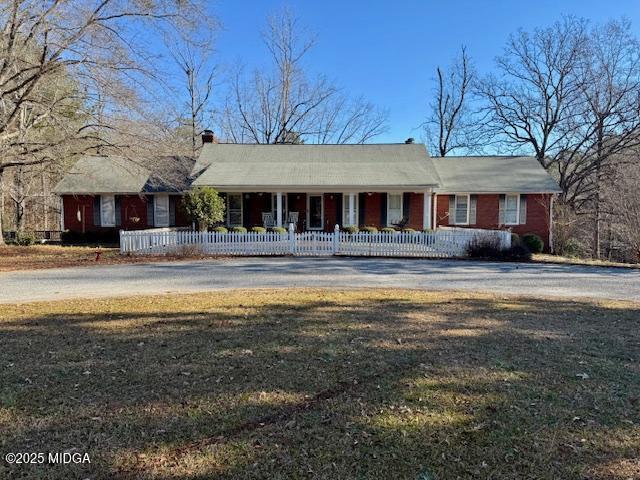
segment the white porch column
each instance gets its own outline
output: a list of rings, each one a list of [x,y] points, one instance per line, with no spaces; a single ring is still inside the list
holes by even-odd
[[[276,195],[276,219],[277,227],[282,227],[283,220],[282,215],[282,192],[277,192]]]
[[[432,224],[431,220],[432,214],[432,197],[431,192],[425,190],[424,194],[423,207],[423,229],[432,228]]]
[[[349,225],[355,225],[356,221],[355,216],[355,193],[349,193],[348,200],[349,198],[348,207],[348,213]]]

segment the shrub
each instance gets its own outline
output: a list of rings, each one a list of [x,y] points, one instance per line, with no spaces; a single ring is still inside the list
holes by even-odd
[[[502,251],[499,239],[493,236],[475,236],[469,243],[467,247],[467,255],[472,258],[494,258],[496,259],[500,257]]]
[[[348,226],[343,228],[343,231],[348,233],[351,234],[356,234],[359,232],[359,228],[356,226]]]
[[[272,232],[281,234],[285,234],[287,233],[287,229],[284,227],[273,227],[271,230]]]
[[[403,232],[408,233],[416,233],[416,230],[412,228],[405,228],[401,231]]]
[[[377,233],[378,231],[378,229],[374,226],[365,226],[360,229],[362,232],[371,233]]]
[[[205,230],[219,222],[223,221],[225,210],[225,202],[215,189],[208,187],[196,187],[184,197],[184,210],[192,221],[196,222],[200,230]]]
[[[531,233],[523,235],[522,239],[522,243],[533,253],[541,253],[544,248],[544,243],[540,236]]]
[[[395,233],[398,231],[395,228],[391,227],[385,227],[380,230],[380,231],[386,233]]]
[[[213,232],[220,233],[228,233],[228,229],[226,227],[222,226],[218,226],[214,228],[213,227]]]
[[[503,261],[531,261],[531,251],[524,245],[519,242],[513,243],[510,248],[506,249],[502,248],[499,239],[493,236],[476,236],[469,244],[467,248],[467,255],[472,258],[480,258]]]
[[[562,246],[562,248],[559,248],[557,252],[558,254],[570,257],[581,257],[586,256],[585,250],[582,246],[576,239],[570,238]]]
[[[512,261],[522,261],[526,262],[531,261],[532,257],[531,252],[524,244],[516,245],[511,246],[510,248],[502,251],[499,260]]]
[[[250,231],[254,233],[265,233],[266,231],[267,230],[263,227],[259,226],[253,226]]]
[[[34,244],[36,240],[34,234],[30,232],[18,232],[16,236],[16,238],[15,242],[17,245],[24,246],[30,246]]]
[[[245,227],[237,226],[236,227],[232,227],[231,231],[234,233],[247,233],[247,229]]]

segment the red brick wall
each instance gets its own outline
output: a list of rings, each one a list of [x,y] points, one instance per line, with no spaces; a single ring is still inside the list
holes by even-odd
[[[549,240],[549,228],[550,194],[527,194],[527,207],[526,224],[505,226],[498,225],[499,207],[499,194],[486,194],[477,196],[476,224],[467,226],[471,228],[498,229],[509,230],[519,235],[530,233],[538,234],[545,242],[545,250],[548,250]],[[437,195],[437,220],[439,226],[450,226],[448,215],[449,195]],[[465,228],[464,224],[457,227]]]
[[[63,195],[63,202],[64,229],[81,233],[89,231],[99,231],[103,229],[93,226],[93,207],[94,197],[89,195],[81,195],[77,196],[69,195]],[[78,220],[78,209],[80,212],[80,220]]]
[[[306,223],[306,193],[290,193],[288,195],[289,207],[288,205],[289,211],[298,212],[298,223],[297,227],[299,231],[302,231]]]
[[[381,193],[374,192],[371,195],[365,194],[364,213],[365,226],[373,226],[380,228],[382,220],[382,212],[381,206],[382,202]],[[359,205],[359,208],[362,208],[362,205]]]
[[[64,229],[76,232],[104,232],[122,229],[127,230],[143,229],[151,227],[147,222],[147,200],[146,196],[132,195],[119,196],[121,225],[114,227],[101,227],[93,225],[93,215],[94,195],[63,195]],[[186,227],[192,224],[182,206],[183,199],[181,197],[176,203],[176,226]],[[81,214],[81,220],[77,219],[78,208]],[[133,222],[135,217],[139,218],[139,222]],[[84,228],[82,219],[84,215]]]
[[[418,193],[410,193],[409,207],[408,218],[409,221],[407,225],[408,228],[412,228],[419,231],[425,228],[429,228],[429,226],[423,226],[424,198],[424,194]],[[404,216],[408,215],[403,211]]]
[[[338,197],[343,195],[341,193],[324,193],[324,212],[325,226],[324,230],[328,232],[334,231],[335,226],[337,222],[337,207]]]

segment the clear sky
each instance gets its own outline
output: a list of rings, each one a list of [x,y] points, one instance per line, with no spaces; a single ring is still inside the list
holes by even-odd
[[[312,0],[266,1],[214,0],[209,8],[222,24],[216,46],[218,63],[224,66],[240,61],[249,68],[259,67],[266,57],[260,35],[268,15],[277,12],[284,4],[294,10],[302,24],[318,38],[316,46],[307,59],[310,70],[326,75],[352,95],[362,95],[372,102],[389,110],[389,132],[375,140],[381,142],[400,142],[411,136],[421,139],[422,134],[419,126],[425,117],[432,92],[435,69],[438,65],[447,66],[462,44],[466,45],[481,74],[490,71],[495,56],[500,54],[508,35],[521,27],[527,30],[551,24],[565,14],[574,14],[598,23],[611,18],[626,17],[632,21],[634,30],[640,37],[640,0],[414,0],[410,1],[370,0]]]

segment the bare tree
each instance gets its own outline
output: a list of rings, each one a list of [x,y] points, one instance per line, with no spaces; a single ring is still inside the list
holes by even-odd
[[[257,71],[247,80],[241,68],[234,76],[228,98],[222,112],[221,129],[227,140],[238,143],[285,143],[300,142],[323,143],[363,143],[385,131],[387,114],[360,98],[351,99],[323,77],[310,79],[304,68],[304,57],[314,45],[314,40],[301,35],[297,19],[288,9],[269,19],[267,31],[262,35],[273,66],[272,71]]]
[[[464,45],[447,72],[437,66],[437,85],[435,91],[435,99],[430,106],[431,111],[424,125],[430,148],[441,156],[445,156],[455,150],[470,151],[475,150],[481,145],[481,123],[474,116],[470,106],[473,85],[476,79],[476,72]]]
[[[199,138],[206,127],[212,116],[211,107],[214,84],[217,67],[212,63],[213,49],[213,39],[210,27],[203,30],[202,38],[192,36],[169,39],[170,49],[173,58],[184,77],[179,81],[186,96],[186,100],[182,106],[178,108],[178,115],[181,123],[189,129],[190,155],[196,157],[200,147]],[[181,92],[177,92],[179,98],[182,98]]]
[[[486,103],[489,131],[517,151],[532,151],[544,167],[557,177],[563,192],[560,200],[580,215],[589,215],[592,219],[592,255],[599,258],[601,254],[600,242],[602,221],[600,190],[613,177],[609,159],[624,153],[638,144],[640,128],[640,46],[627,21],[611,21],[601,26],[591,27],[583,20],[569,17],[549,28],[537,30],[531,35],[522,31],[510,39],[504,54],[498,58],[498,76],[490,75],[480,83],[479,91]]]
[[[0,168],[0,175],[9,168],[48,164],[62,166],[77,154],[95,150],[101,146],[110,147],[109,133],[114,127],[115,119],[132,114],[131,108],[137,103],[132,95],[155,76],[150,65],[150,57],[137,38],[139,30],[159,24],[179,24],[185,29],[197,6],[194,2],[175,2],[168,0],[141,2],[134,0],[71,0],[67,1],[9,0],[0,4]],[[111,101],[108,109],[98,109],[99,99]]]

